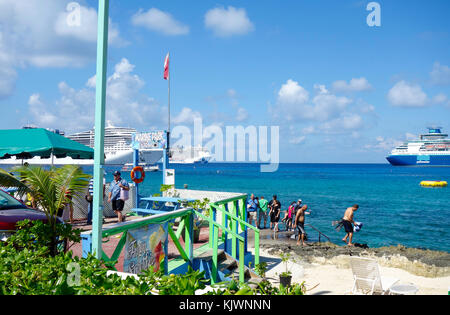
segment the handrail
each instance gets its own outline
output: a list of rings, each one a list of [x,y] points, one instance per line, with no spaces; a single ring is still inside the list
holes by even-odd
[[[208,221],[211,220],[212,222],[212,224],[233,235],[241,241],[245,241],[244,237],[241,236],[241,235],[233,233],[231,230],[218,223],[210,218],[202,214],[194,209],[192,209],[196,215],[197,215]]]
[[[330,242],[331,242],[330,238],[319,230],[310,224],[305,224],[305,225],[310,227],[315,230],[319,233],[319,244],[320,242],[320,237],[321,235],[325,236],[328,240]]]
[[[235,201],[243,199],[244,195],[246,197],[249,195],[245,194],[243,194],[238,196],[232,197],[215,202],[210,203],[210,205],[217,205],[224,204]]]
[[[152,216],[113,225],[113,226],[103,228],[102,233],[102,237],[110,237],[118,234],[123,233],[111,257],[108,257],[101,248],[101,257],[107,262],[112,262],[117,261],[126,243],[127,233],[128,230],[140,228],[152,224],[160,224],[168,222],[173,219],[179,217],[184,217],[192,215],[192,210],[184,208],[182,209]],[[86,231],[81,233],[82,239],[83,257],[92,251],[92,231]],[[179,251],[183,259],[189,258],[185,252]],[[165,262],[167,265],[167,254]],[[172,236],[173,232],[168,234]],[[176,249],[180,249],[178,245]],[[169,225],[169,231],[171,228]]]
[[[173,217],[175,214],[178,217],[182,217],[189,213],[189,209],[184,208],[179,210],[168,212],[163,214],[159,214],[132,221],[117,224],[110,227],[105,227],[102,231],[102,237],[106,237],[124,232],[126,230],[137,228],[151,224],[160,222],[154,222],[159,220],[164,221],[165,217]]]
[[[239,217],[228,211],[223,206],[231,202],[232,202],[235,210],[237,209],[237,202],[248,196],[244,194],[243,195],[219,201],[214,203],[210,203],[210,206],[216,210],[220,210],[224,216],[226,215],[237,223],[241,224],[242,229],[245,227],[252,229],[255,233],[255,238],[254,242],[255,252],[254,254],[255,258],[255,266],[260,263],[259,254],[260,230]],[[235,235],[241,236],[238,232],[229,232],[226,230],[224,230],[231,234],[231,237],[233,241],[233,246],[232,250],[233,252],[233,257],[236,258],[235,255],[236,251],[235,244]],[[239,257],[240,261],[245,260],[244,255],[246,254],[241,252],[239,247],[239,253],[240,251]],[[245,243],[244,252],[246,251],[246,245]],[[247,237],[247,233],[245,239],[245,241]]]
[[[217,282],[218,268],[218,250],[219,228],[220,228],[238,239],[240,244],[239,249],[240,256],[239,263],[239,280],[242,284],[245,280],[245,258],[244,260],[245,250],[244,244],[245,242],[245,238],[238,234],[225,227],[221,224],[217,223],[211,216],[208,217],[199,212],[192,208],[193,213],[199,216],[208,221],[209,221],[211,227],[211,225],[217,226],[214,230],[213,237],[213,248],[211,272],[212,276],[211,279],[211,283],[214,284]]]
[[[247,222],[243,220],[229,212],[221,208],[220,209],[220,205],[216,205],[212,204],[211,206],[215,208],[217,211],[217,209],[221,211],[226,213],[226,215],[234,219],[240,223],[256,231],[257,229],[258,231],[260,230]]]

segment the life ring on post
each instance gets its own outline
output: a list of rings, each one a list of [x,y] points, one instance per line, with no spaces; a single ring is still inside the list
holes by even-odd
[[[136,167],[135,166],[131,172],[131,179],[134,183],[139,184],[143,182],[145,178],[145,172],[143,167],[139,166]]]

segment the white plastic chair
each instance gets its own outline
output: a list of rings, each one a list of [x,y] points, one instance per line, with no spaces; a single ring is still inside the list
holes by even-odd
[[[364,294],[371,294],[378,293],[385,294],[389,293],[390,287],[399,281],[399,279],[385,278],[381,277],[378,264],[376,260],[367,258],[357,257],[350,257],[350,261],[351,267],[353,273],[354,281],[352,292],[354,294],[360,292]]]

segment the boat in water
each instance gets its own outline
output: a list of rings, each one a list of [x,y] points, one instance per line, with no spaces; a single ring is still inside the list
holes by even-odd
[[[387,158],[390,163],[395,166],[450,166],[450,139],[448,138],[448,134],[444,134],[441,127],[430,127],[427,134],[422,134],[418,140],[410,140],[395,148]]]
[[[208,163],[211,159],[211,155],[209,151],[205,148],[200,146],[192,147],[187,147],[180,146],[173,148],[171,148],[170,153],[170,163],[177,164],[204,164]]]
[[[143,167],[144,171],[147,172],[156,172],[160,171],[160,169],[158,165],[154,165],[140,164],[139,166]],[[127,163],[122,167],[121,171],[126,172],[130,172],[133,170],[134,166],[132,163]]]

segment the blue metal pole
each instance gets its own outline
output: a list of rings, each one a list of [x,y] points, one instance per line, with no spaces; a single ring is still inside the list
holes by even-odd
[[[105,162],[104,153],[105,116],[106,94],[106,88],[108,37],[109,9],[109,0],[99,0],[98,15],[98,29],[97,52],[97,62],[95,120],[95,129],[94,182],[93,217],[92,244],[92,249],[96,257],[100,259],[102,255],[102,236],[103,202],[103,185],[104,171],[103,167]]]
[[[168,166],[169,162],[169,141],[169,133],[167,132],[165,132],[166,141],[164,142],[166,143],[163,153],[163,185],[166,185],[166,170]]]
[[[139,166],[139,151],[138,146],[136,142],[136,134],[133,134],[132,139],[134,153],[133,151],[133,168]],[[136,208],[139,208],[140,201],[139,194],[139,184],[136,183],[135,185],[136,189],[135,190],[135,194]]]

